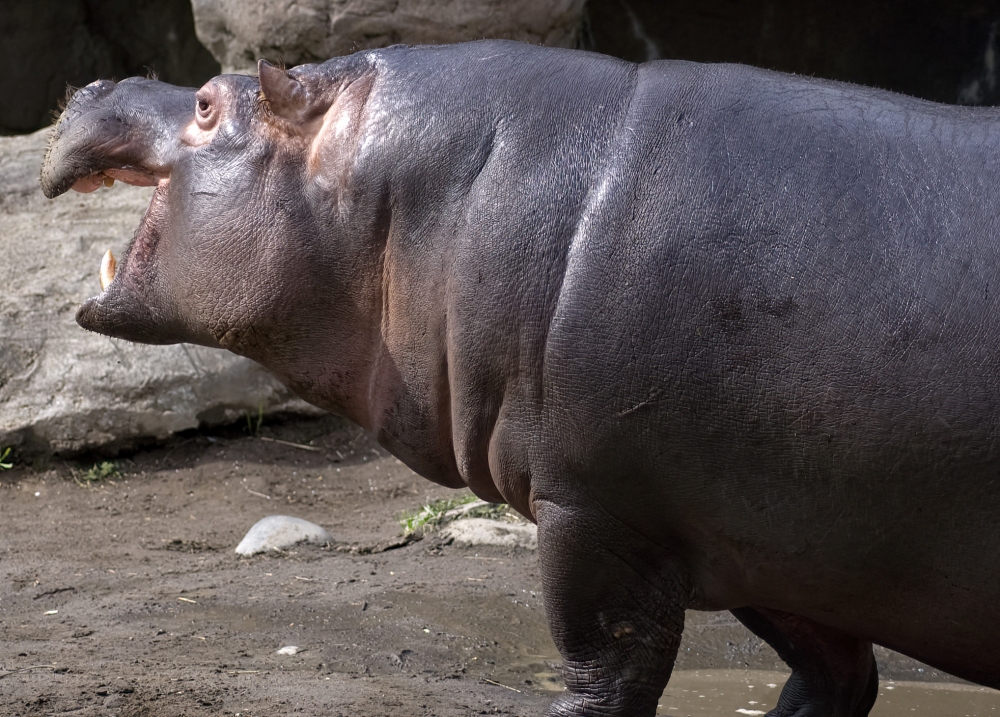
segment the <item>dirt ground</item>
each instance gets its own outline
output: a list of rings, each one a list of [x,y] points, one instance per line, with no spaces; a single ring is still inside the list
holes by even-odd
[[[238,427],[187,435],[116,460],[117,475],[89,482],[84,475],[94,461],[37,463],[0,472],[0,716],[72,715],[76,717],[278,716],[540,715],[561,684],[557,654],[546,627],[535,552],[448,544],[433,534],[400,546],[399,514],[453,493],[416,476],[356,429],[333,417],[315,420],[267,420],[256,435]],[[775,655],[726,614],[690,613],[677,669],[785,669]],[[323,525],[337,541],[328,547],[300,546],[283,553],[239,559],[233,549],[257,519],[274,514],[294,515]],[[880,650],[882,677],[909,680],[951,679],[911,660]],[[277,655],[277,649],[291,644],[304,649],[293,656]],[[311,445],[313,452],[267,439]]]

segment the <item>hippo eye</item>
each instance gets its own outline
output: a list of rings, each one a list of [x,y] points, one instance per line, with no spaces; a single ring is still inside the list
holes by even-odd
[[[196,121],[199,128],[206,131],[212,128],[218,120],[214,92],[212,88],[204,88],[196,94]]]

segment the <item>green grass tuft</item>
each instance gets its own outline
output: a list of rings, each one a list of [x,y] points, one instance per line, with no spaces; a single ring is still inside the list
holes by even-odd
[[[13,461],[8,459],[12,450],[9,446],[0,453],[0,470],[5,470],[13,468]]]
[[[512,514],[509,504],[495,504],[491,503],[486,505],[474,508],[463,514],[462,518],[484,518],[496,520],[501,520],[512,517],[517,514]]]
[[[246,429],[248,433],[254,436],[258,436],[263,424],[264,414],[263,403],[259,404],[256,418],[254,418],[250,411],[246,411],[245,415],[246,419]]]
[[[91,483],[106,479],[120,476],[121,474],[116,464],[111,461],[105,461],[95,465],[80,476],[85,483]]]
[[[425,528],[439,525],[448,511],[458,507],[478,500],[475,495],[468,493],[454,498],[437,500],[427,504],[415,511],[408,511],[400,517],[399,522],[406,535]]]

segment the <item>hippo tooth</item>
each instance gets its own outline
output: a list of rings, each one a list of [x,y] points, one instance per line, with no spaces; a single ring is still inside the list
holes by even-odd
[[[116,269],[116,260],[110,249],[109,249],[103,257],[100,270],[100,282],[102,290],[105,290],[115,277]]]
[[[104,185],[107,187],[112,187],[114,184],[115,180],[113,177],[105,175],[103,181]]]

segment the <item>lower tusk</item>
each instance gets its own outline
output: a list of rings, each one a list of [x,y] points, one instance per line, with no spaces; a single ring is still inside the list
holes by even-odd
[[[105,290],[115,277],[116,271],[116,260],[109,248],[103,258],[100,269],[100,282],[102,291]]]
[[[115,180],[113,177],[105,175],[103,181],[105,187],[113,187]]]

